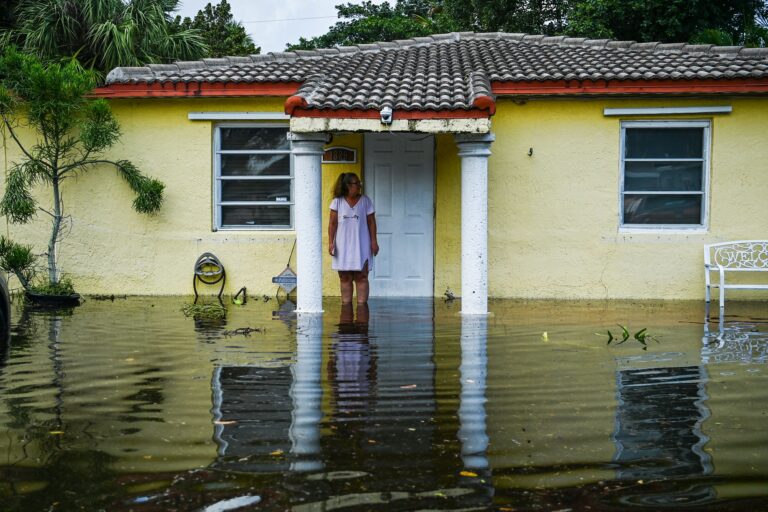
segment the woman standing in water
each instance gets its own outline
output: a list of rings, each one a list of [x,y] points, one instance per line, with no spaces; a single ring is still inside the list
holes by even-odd
[[[336,181],[333,192],[334,198],[330,204],[329,239],[329,252],[332,257],[332,269],[339,271],[342,304],[351,304],[353,294],[353,284],[357,291],[357,304],[367,304],[369,292],[368,272],[373,268],[373,256],[377,255],[379,250],[378,246],[374,205],[370,198],[362,194],[362,184],[356,173],[342,173]]]

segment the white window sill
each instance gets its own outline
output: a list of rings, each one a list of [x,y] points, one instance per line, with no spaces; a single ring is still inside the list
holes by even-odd
[[[702,227],[680,228],[645,227],[619,227],[618,232],[620,234],[657,235],[704,235],[709,233],[708,228],[701,226]]]
[[[280,227],[256,226],[252,227],[248,226],[243,226],[241,227],[218,227],[213,229],[214,232],[272,232],[272,233],[280,231],[290,232],[294,232],[295,228],[291,227],[287,227],[281,226]]]

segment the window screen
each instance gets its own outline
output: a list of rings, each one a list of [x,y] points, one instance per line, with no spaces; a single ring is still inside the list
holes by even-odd
[[[216,173],[215,180],[215,216],[217,228],[226,229],[244,229],[255,228],[290,229],[293,225],[293,170],[288,126],[240,125],[222,125],[217,127],[215,142]]]
[[[708,168],[707,150],[710,125],[706,122],[627,122],[622,125],[622,179],[621,204],[622,226],[654,226],[663,227],[702,226],[705,222],[706,188]]]

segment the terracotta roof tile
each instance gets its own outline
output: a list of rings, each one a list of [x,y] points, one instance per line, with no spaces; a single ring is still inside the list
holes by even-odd
[[[297,94],[309,108],[330,109],[379,109],[385,106],[406,110],[447,110],[470,109],[493,100],[491,81],[632,80],[697,80],[739,78],[768,78],[768,49],[705,45],[672,44],[563,37],[507,33],[450,33],[396,41],[308,51],[283,52],[140,67],[115,68],[107,77],[107,84],[187,82],[302,82]]]

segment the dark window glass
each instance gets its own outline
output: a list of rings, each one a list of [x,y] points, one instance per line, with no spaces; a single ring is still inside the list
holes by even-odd
[[[287,202],[291,200],[291,184],[290,180],[222,180],[221,184],[222,188],[222,201],[258,201]]]
[[[290,206],[222,206],[222,226],[226,227],[239,226],[282,226],[286,227],[290,226]]]
[[[221,176],[290,176],[290,154],[221,154]]]
[[[242,128],[221,128],[221,150],[290,150],[290,144],[288,140],[288,129],[279,127],[267,128],[262,127],[256,128],[240,127]]]
[[[703,181],[703,162],[625,162],[625,191],[702,191]]]
[[[702,158],[703,152],[703,128],[627,128],[625,139],[625,158],[651,158],[655,159],[676,158]]]
[[[703,195],[657,195],[625,194],[624,199],[623,223],[628,224],[702,224],[701,216]]]
[[[288,127],[267,127],[254,125],[238,127],[219,127],[220,152],[217,154],[220,179],[217,180],[217,194],[221,202],[260,203],[271,203],[273,204],[218,205],[218,215],[221,227],[290,227],[292,207],[289,203],[293,200],[291,192],[292,186],[290,144]],[[270,178],[268,179],[242,179],[247,177]]]

